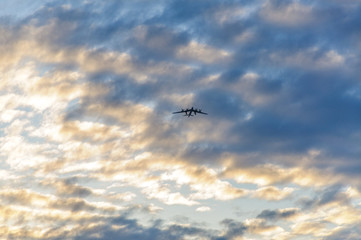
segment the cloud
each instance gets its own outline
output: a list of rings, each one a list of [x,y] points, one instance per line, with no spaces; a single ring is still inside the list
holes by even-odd
[[[259,219],[248,219],[244,222],[239,222],[232,219],[225,219],[220,223],[225,226],[226,226],[226,228],[225,232],[221,238],[219,239],[237,239],[244,236],[246,234],[251,234],[264,235],[268,237],[278,233],[283,232],[283,229],[277,226],[271,226],[266,224],[263,220]]]
[[[168,189],[163,187],[155,186],[157,185],[153,186],[149,186],[146,188],[144,188],[142,192],[147,195],[147,197],[151,199],[155,198],[168,205],[173,205],[177,204],[190,206],[199,204],[197,201],[191,200],[185,197],[180,193],[178,192],[173,193]]]
[[[326,237],[325,239],[328,240],[335,240],[340,238],[350,240],[355,240],[359,238],[360,234],[360,227],[358,226],[353,226],[351,227],[347,227],[335,230],[336,231],[333,231],[331,235]]]
[[[155,222],[153,226],[147,227],[140,225],[136,220],[132,219],[128,219],[122,216],[108,219],[108,225],[101,224],[85,229],[76,236],[75,239],[114,239],[114,237],[121,239],[159,239],[163,238],[168,239],[183,239],[188,236],[200,238],[209,239],[211,234],[202,229],[195,227],[178,225],[176,224],[166,226],[162,229],[159,222]]]
[[[211,211],[211,208],[206,206],[201,206],[203,207],[199,207],[195,210],[198,212],[204,212]]]
[[[232,165],[238,162],[233,162],[234,156],[224,161],[228,166],[222,174],[227,177],[231,177],[240,183],[251,183],[263,186],[280,183],[287,183],[291,182],[301,186],[323,186],[340,181],[340,178],[331,174],[326,171],[322,171],[323,176],[320,176],[319,170],[315,169],[305,169],[300,167],[292,168],[285,168],[280,166],[267,164],[263,165],[259,165],[248,167],[237,167]],[[307,160],[307,156],[303,158],[292,158],[296,161]],[[245,157],[244,162],[250,159]],[[241,159],[237,161],[241,161]]]
[[[229,182],[218,179],[217,174],[214,170],[209,169],[201,167],[202,168],[193,167],[190,165],[186,166],[186,168],[182,169],[178,169],[170,173],[162,175],[165,180],[175,180],[177,184],[182,185],[187,185],[195,192],[191,196],[192,199],[205,199],[214,198],[220,200],[228,200],[238,198],[243,196],[247,194],[246,190],[233,187]]]
[[[264,210],[256,217],[258,218],[274,221],[291,218],[298,214],[299,209],[293,208],[285,208],[287,209],[273,210]]]
[[[131,202],[136,196],[137,195],[131,192],[122,193],[110,192],[108,198],[114,200],[118,200],[122,201]],[[155,209],[155,206],[154,207]]]
[[[225,61],[229,58],[230,54],[227,51],[214,49],[214,48],[207,46],[194,42],[190,42],[189,45],[180,48],[177,53],[178,57],[183,58],[194,60],[196,60],[207,63],[211,63]]]
[[[235,221],[231,219],[225,219],[220,223],[226,226],[226,231],[223,237],[225,238],[223,239],[233,239],[236,237],[240,237],[244,235],[248,228],[242,223]]]
[[[189,42],[187,34],[181,33],[173,32],[163,26],[149,26],[141,25],[134,28],[134,36],[135,44],[138,44],[134,48],[137,52],[142,58],[144,57],[149,59],[160,58],[160,59],[172,57],[177,54],[176,49],[181,48]]]
[[[213,15],[213,17],[218,24],[223,25],[232,23],[240,21],[251,17],[258,9],[256,4],[252,6],[253,5],[239,6],[230,4],[228,5],[222,6],[218,6],[218,8],[214,10]]]
[[[180,239],[187,235],[204,236],[208,236],[205,230],[194,227],[187,227],[179,225],[172,225],[161,227],[157,225],[150,227],[146,227],[139,224],[136,220],[130,219],[125,216],[113,216],[120,212],[119,208],[99,202],[90,202],[77,198],[70,198],[64,199],[56,197],[52,195],[45,195],[26,190],[22,190],[16,191],[1,191],[2,203],[7,202],[14,206],[0,206],[1,217],[5,217],[10,221],[17,221],[21,228],[17,231],[11,228],[11,226],[7,228],[6,236],[26,239],[39,238],[55,239],[69,237],[79,239],[90,239],[95,238],[110,239],[116,235],[121,238],[133,239],[132,238],[153,239],[159,236],[172,236],[176,239]],[[43,231],[33,226],[30,231],[26,229],[30,224],[35,222],[43,225]],[[50,223],[57,222],[58,227],[54,228]],[[126,215],[130,213],[130,209],[122,212]],[[154,211],[154,205],[148,207]],[[20,203],[24,207],[18,207]]]
[[[215,198],[221,200],[229,200],[241,197],[248,193],[246,190],[233,187],[229,182],[218,179],[217,173],[214,170],[192,164],[170,156],[163,155],[153,155],[145,153],[135,159],[124,161],[120,165],[116,162],[111,165],[107,162],[98,178],[109,178],[115,180],[125,181],[127,184],[135,186],[141,189],[144,194],[148,197],[157,199],[167,204],[179,204],[192,205],[199,204],[197,200]],[[177,192],[173,192],[167,183],[171,181],[179,188],[186,185],[191,191],[188,198]]]
[[[59,1],[37,2],[25,11],[20,5],[17,13],[6,10],[1,11],[0,68],[0,145],[1,185],[0,219],[5,223],[0,229],[5,238],[22,239],[189,239],[282,239],[303,237],[355,239],[359,232],[360,214],[360,116],[359,49],[360,1],[336,1],[321,2],[264,0],[260,2],[248,1],[136,1],[122,2],[109,0],[65,3]],[[172,110],[193,106],[210,113],[206,116],[189,118],[171,115]],[[233,210],[244,205],[247,212],[235,218]],[[170,222],[173,214],[183,217],[184,222]]]
[[[282,1],[272,1],[268,0],[264,5],[261,11],[261,16],[267,20],[273,23],[288,26],[294,27],[301,26],[307,24],[313,23],[316,18],[312,10],[312,6],[305,5],[296,1],[291,1],[291,3],[282,3]]]
[[[350,200],[348,196],[341,185],[334,185],[334,186],[330,186],[318,191],[317,197],[313,199],[302,199],[301,201],[306,208],[319,207],[332,205],[336,204],[345,205],[349,205],[349,200]]]
[[[92,194],[92,190],[86,187],[83,187],[77,184],[76,183],[76,178],[70,178],[68,179],[64,179],[59,181],[55,180],[50,181],[52,180],[47,179],[42,182],[43,186],[48,186],[55,187],[56,193],[60,195],[66,196],[81,197],[86,197]]]
[[[294,190],[294,189],[286,187],[287,188],[281,189],[281,190],[276,187],[270,186],[266,187],[265,187],[257,189],[254,194],[255,197],[272,201],[277,201],[281,200],[290,196]]]
[[[72,139],[82,141],[99,142],[118,137],[122,137],[128,133],[121,131],[121,129],[103,124],[94,122],[82,121],[83,122],[77,121],[68,121],[63,124],[61,130],[60,128],[59,134],[65,139]]]
[[[281,233],[284,231],[282,227],[273,225],[268,225],[261,219],[250,219],[245,221],[245,225],[248,227],[248,231],[253,234],[258,234],[266,236],[270,236],[276,234]]]
[[[112,205],[108,205],[97,202],[91,202],[78,198],[69,198],[65,199],[49,194],[40,193],[29,190],[24,190],[8,189],[1,192],[2,204],[0,208],[1,218],[5,218],[3,222],[7,222],[4,226],[7,230],[4,234],[9,237],[28,239],[35,238],[54,238],[70,234],[66,232],[64,227],[68,224],[69,229],[74,229],[79,227],[78,222],[97,221],[104,216],[113,214],[120,209]],[[17,223],[17,228],[15,228],[8,221],[13,221]],[[55,231],[53,223],[57,223],[59,229]],[[33,224],[43,227],[30,226]]]
[[[323,237],[328,235],[328,231],[326,227],[326,223],[324,222],[317,221],[313,222],[304,222],[293,225],[292,228],[293,233],[297,235],[311,235],[317,237]]]
[[[35,204],[38,202],[42,203],[41,202],[45,201],[49,198],[48,197],[31,191],[29,190],[20,190],[8,189],[0,193],[2,197],[2,202],[7,202],[7,203],[24,205],[31,204]]]
[[[301,68],[306,68],[317,71],[330,69],[339,68],[343,67],[346,61],[347,56],[343,56],[338,53],[334,50],[330,50],[326,52],[321,51],[316,48],[305,49],[301,52],[297,52],[290,56],[289,52],[284,55],[281,53],[274,53],[270,55],[270,59],[276,63],[279,62],[293,66]]]

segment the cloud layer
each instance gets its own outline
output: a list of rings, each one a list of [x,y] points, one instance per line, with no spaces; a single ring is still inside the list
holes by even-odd
[[[280,1],[276,0],[252,1],[129,1],[54,1],[34,1],[29,8],[24,8],[23,1],[15,1],[8,10],[0,10],[0,167],[0,235],[5,239],[226,239],[358,239],[361,234],[361,165],[359,159],[361,155],[361,85],[359,80],[361,3],[357,1]],[[188,118],[170,114],[176,110],[192,106],[202,109],[210,115]]]

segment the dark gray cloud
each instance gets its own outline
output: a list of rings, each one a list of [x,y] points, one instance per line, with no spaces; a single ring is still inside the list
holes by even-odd
[[[276,220],[286,219],[295,215],[296,213],[297,215],[297,210],[293,209],[288,209],[284,210],[264,210],[256,217],[259,218],[264,219],[272,221],[278,221]]]
[[[148,60],[165,60],[174,57],[178,48],[187,44],[189,40],[189,36],[185,33],[179,33],[172,30],[161,25],[141,25],[133,29],[133,36],[129,40],[129,46],[133,55],[137,56],[139,58],[143,61]]]
[[[196,227],[187,227],[179,225],[171,225],[165,228],[161,228],[162,222],[160,221],[155,221],[152,226],[148,227],[144,227],[138,223],[136,219],[131,219],[121,216],[109,220],[106,225],[100,225],[83,232],[79,233],[74,239],[80,240],[101,239],[109,240],[112,239],[143,239],[147,240],[164,239],[183,239],[187,236],[198,237],[206,237],[210,238],[211,234],[204,230]],[[122,226],[118,230],[111,226]],[[94,235],[98,235],[95,238]]]
[[[338,203],[344,205],[348,205],[350,204],[350,200],[343,190],[343,186],[339,185],[334,185],[336,186],[331,186],[324,189],[318,191],[317,194],[318,196],[312,199],[307,198],[301,199],[299,201],[304,208],[307,209],[317,208],[330,203]]]
[[[43,180],[40,185],[50,189],[54,189],[56,193],[60,196],[85,198],[86,197],[93,194],[93,192],[91,188],[80,186],[82,185],[77,184],[78,179],[75,177],[71,177],[69,178],[61,179]]]
[[[236,237],[240,237],[244,235],[249,227],[246,226],[242,223],[232,219],[225,219],[220,223],[226,227],[226,231],[224,235],[220,240],[232,239]]]
[[[210,89],[205,89],[199,92],[195,101],[200,107],[207,107],[208,112],[214,116],[212,118],[238,119],[236,118],[243,114],[244,116],[245,108],[242,103],[242,100],[235,94],[229,91],[223,91],[219,89],[212,88]]]
[[[335,148],[328,147],[337,143],[341,144],[341,139],[347,139],[355,130],[359,128],[358,123],[360,119],[358,112],[360,105],[359,101],[342,96],[320,96],[316,94],[308,97],[303,96],[298,99],[282,99],[282,106],[277,104],[269,106],[265,109],[253,109],[254,113],[254,117],[249,122],[236,124],[233,133],[246,136],[250,146],[258,141],[257,147],[270,150],[281,151],[304,152],[311,148],[320,148],[326,150],[329,154],[343,156],[347,155],[352,156],[357,149],[353,139],[349,142],[348,149],[341,146],[334,146]],[[275,143],[279,143],[280,148],[275,148]],[[313,90],[308,88],[305,92],[311,91]],[[330,136],[334,137],[331,141]]]

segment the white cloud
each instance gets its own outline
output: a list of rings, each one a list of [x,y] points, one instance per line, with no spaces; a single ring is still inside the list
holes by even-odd
[[[153,199],[153,198],[157,199],[165,204],[170,205],[185,205],[190,206],[197,205],[200,203],[199,202],[192,200],[189,199],[185,197],[179,192],[170,192],[170,190],[164,187],[160,187],[155,185],[156,186],[147,186],[149,187],[143,189],[142,192],[147,195],[148,198]]]
[[[206,206],[201,206],[203,207],[199,207],[195,210],[198,212],[204,212],[211,211],[211,208]]]

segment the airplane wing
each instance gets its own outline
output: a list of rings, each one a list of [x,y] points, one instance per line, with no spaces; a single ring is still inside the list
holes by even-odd
[[[187,110],[182,109],[181,111],[173,112],[173,114],[183,113],[187,113],[189,111]]]
[[[176,114],[186,112],[184,111],[180,111],[176,112],[171,113],[173,114]]]
[[[208,115],[208,113],[203,112],[199,109],[200,110],[196,110],[195,112],[206,115]]]
[[[208,115],[208,113],[200,112],[198,112],[198,113],[206,115]]]

